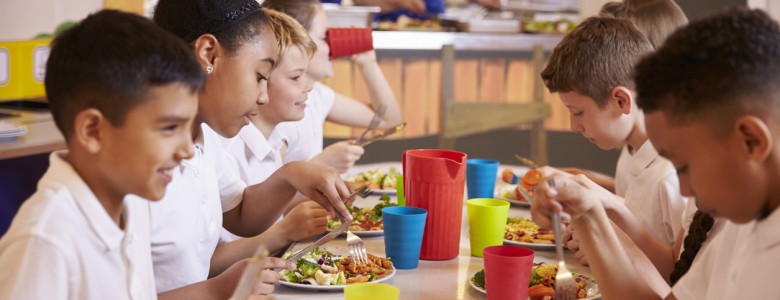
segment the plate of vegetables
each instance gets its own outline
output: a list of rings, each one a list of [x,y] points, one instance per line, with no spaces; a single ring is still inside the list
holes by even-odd
[[[347,206],[353,218],[353,222],[348,228],[348,230],[359,236],[363,237],[378,236],[383,235],[382,209],[385,207],[396,206],[395,202],[391,204],[389,195],[383,194],[379,199],[379,203],[370,208],[361,208],[354,206]],[[329,231],[339,227],[342,223],[338,220],[328,219],[327,227]]]
[[[396,271],[391,262],[388,258],[383,258],[368,254],[369,263],[365,265],[358,265],[349,257],[336,255],[324,249],[317,248],[295,262],[296,270],[282,270],[280,284],[288,287],[305,290],[328,291],[342,291],[345,286],[349,284],[364,282],[380,282],[390,279],[395,275]],[[292,257],[293,252],[287,252],[282,258]]]
[[[379,194],[396,194],[396,190],[397,178],[402,174],[394,167],[390,167],[386,172],[383,168],[379,168],[362,172],[348,179],[354,186],[360,186],[368,184],[372,192]]]
[[[529,283],[528,296],[528,300],[537,300],[554,299],[555,293],[554,289],[555,285],[555,277],[557,270],[557,264],[549,264],[543,263],[535,263],[531,270],[531,275]],[[577,299],[583,299],[587,300],[602,299],[596,283],[593,279],[584,275],[576,273],[572,273],[578,288],[577,293]],[[486,293],[484,272],[484,268],[470,277],[469,283],[472,288],[482,293]]]

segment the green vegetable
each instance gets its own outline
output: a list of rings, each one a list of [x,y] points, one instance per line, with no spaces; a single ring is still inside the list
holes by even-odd
[[[297,272],[293,271],[287,271],[282,273],[282,280],[289,282],[296,283],[297,283],[302,279]]]
[[[484,269],[476,273],[472,279],[472,280],[476,286],[477,285],[478,287],[485,288],[485,282],[484,273]]]
[[[341,271],[337,273],[337,276],[333,283],[335,285],[345,285],[347,284],[345,276],[343,271]]]
[[[315,272],[321,269],[321,267],[317,264],[312,262],[305,259],[300,259],[295,263],[298,267],[297,269],[301,274],[303,278],[308,278],[313,277]]]
[[[373,210],[374,214],[377,218],[378,219],[373,221],[378,221],[379,217],[380,219],[382,215],[382,209],[386,207],[398,206],[396,204],[392,203],[390,203],[390,198],[387,194],[383,194],[380,198],[380,202],[378,204],[374,206]]]

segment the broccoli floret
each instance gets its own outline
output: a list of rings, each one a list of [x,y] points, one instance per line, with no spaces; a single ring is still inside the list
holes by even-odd
[[[343,271],[339,271],[341,272],[338,272],[336,277],[334,281],[332,282],[334,286],[335,285],[346,285],[346,279]]]
[[[472,279],[472,280],[476,286],[477,285],[478,287],[485,288],[485,284],[484,269],[476,273]]]
[[[309,278],[313,277],[315,272],[321,269],[319,265],[305,259],[299,259],[296,263],[297,267],[298,266],[297,270],[298,269],[303,277],[304,278]]]
[[[532,286],[539,284],[541,284],[542,276],[539,275],[538,272],[537,268],[532,268],[531,273],[529,284],[529,287]]]
[[[377,222],[382,215],[382,209],[386,207],[397,206],[396,204],[392,203],[390,203],[390,198],[387,194],[383,194],[380,198],[380,202],[378,204],[374,206],[373,211],[374,215],[376,216],[377,220],[372,220]]]

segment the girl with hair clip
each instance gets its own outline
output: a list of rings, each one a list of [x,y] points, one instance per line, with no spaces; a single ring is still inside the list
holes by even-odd
[[[173,179],[163,200],[150,205],[151,237],[152,256],[157,290],[160,296],[191,299],[205,297],[217,299],[229,299],[238,280],[242,264],[232,267],[215,278],[223,278],[220,283],[206,279],[220,272],[210,273],[212,260],[221,260],[221,255],[230,255],[229,251],[215,252],[222,227],[239,236],[255,236],[265,231],[276,221],[295,194],[300,192],[327,209],[334,218],[337,210],[343,215],[349,215],[341,199],[349,195],[349,190],[334,168],[314,164],[297,162],[282,166],[261,183],[247,186],[238,175],[232,164],[232,159],[221,145],[221,138],[233,138],[249,121],[249,117],[257,113],[257,106],[268,102],[267,81],[278,61],[279,49],[270,20],[255,0],[160,0],[156,6],[153,19],[160,26],[175,34],[189,44],[205,75],[205,84],[198,94],[198,109],[193,134],[195,149],[193,157],[182,162],[182,167],[173,173]],[[266,269],[258,276],[259,281],[255,286],[255,293],[270,294],[279,278],[278,272]],[[265,267],[291,269],[295,266],[286,260],[266,258]]]
[[[279,130],[287,136],[289,144],[284,154],[284,162],[309,161],[334,167],[342,173],[346,172],[364,153],[364,149],[350,141],[337,142],[323,149],[323,125],[326,120],[339,124],[356,127],[365,127],[374,115],[373,109],[385,106],[386,111],[378,128],[389,128],[401,122],[402,117],[399,105],[376,60],[376,55],[373,50],[354,55],[352,59],[359,69],[371,96],[371,106],[336,92],[318,81],[334,76],[333,65],[329,58],[329,47],[325,40],[325,36],[328,26],[327,16],[318,0],[267,0],[261,5],[285,13],[296,19],[308,32],[317,45],[317,51],[312,58],[309,67],[308,74],[315,84],[308,96],[308,100],[297,104],[299,108],[304,108],[306,114],[301,121],[279,124]]]

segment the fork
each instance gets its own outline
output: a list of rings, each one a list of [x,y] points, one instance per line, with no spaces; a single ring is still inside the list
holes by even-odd
[[[556,252],[558,260],[558,267],[555,279],[555,299],[560,300],[572,300],[577,299],[577,286],[572,274],[566,266],[564,258],[563,249],[562,221],[561,220],[560,212],[554,211],[552,213],[552,223],[555,239]],[[547,183],[551,187],[556,187],[553,178],[550,178]]]
[[[359,146],[363,141],[367,133],[377,128],[381,122],[388,106],[384,104],[380,104],[370,122],[368,127],[356,140],[354,144]]]
[[[368,263],[368,260],[365,246],[362,240],[348,229],[347,232],[347,239],[348,249],[350,254],[358,265],[363,265]],[[364,198],[371,194],[371,190],[367,185],[363,185],[357,189],[350,195],[350,199],[356,196],[361,196],[359,197]],[[342,222],[347,222],[342,218]]]

